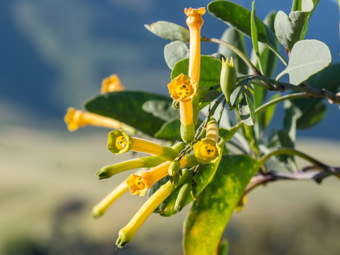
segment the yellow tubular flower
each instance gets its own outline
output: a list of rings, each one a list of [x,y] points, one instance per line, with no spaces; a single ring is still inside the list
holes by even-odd
[[[143,196],[147,193],[146,192],[153,184],[167,175],[168,175],[168,170],[171,163],[171,161],[167,161],[167,162],[162,163],[148,171],[143,171],[138,174],[134,174],[129,177],[126,181],[132,195],[138,195]],[[186,157],[188,156],[183,157],[180,161],[180,167],[183,168],[193,164],[194,160],[193,161],[194,155],[189,155],[191,156]]]
[[[190,34],[190,42],[189,65],[189,77],[190,77],[197,82],[197,87],[199,82],[200,72],[200,34],[201,28],[204,22],[202,16],[205,12],[205,8],[203,6],[202,8],[196,9],[188,8],[190,9],[185,9],[185,14],[188,16],[186,22],[189,28]]]
[[[148,156],[150,157],[146,157],[134,159],[107,166],[103,167],[100,171],[96,173],[99,179],[103,179],[108,178],[114,175],[128,170],[145,167],[153,167],[158,165],[165,161],[160,158],[155,156]]]
[[[153,184],[154,183],[162,178],[168,174],[168,169],[170,165],[171,161],[167,161],[155,167],[148,171],[142,171],[140,174],[136,175],[131,175],[126,181],[127,184],[132,195],[138,195],[143,196],[147,193],[146,192]]]
[[[120,91],[125,89],[119,78],[116,74],[114,74],[102,80],[102,82],[101,93],[105,93],[110,92]]]
[[[120,249],[127,243],[131,241],[137,231],[145,221],[154,211],[175,189],[175,185],[169,181],[161,186],[142,206],[125,227],[120,230],[118,240],[117,238],[116,244]],[[181,177],[179,182],[179,186],[186,182],[191,175],[191,171],[183,171],[183,175]]]
[[[112,192],[107,195],[104,199],[95,206],[94,207],[92,211],[94,217],[98,217],[102,215],[111,204],[121,196],[128,190],[128,186],[125,181],[124,181],[115,188],[114,188]]]
[[[187,76],[183,74],[180,74],[168,84],[169,93],[174,100],[179,100],[180,104],[180,109],[181,131],[181,136],[184,142],[190,142],[194,139],[195,128],[193,120],[193,111],[192,98],[196,91],[197,86],[195,81],[191,79]]]
[[[95,114],[78,110],[75,109],[71,107],[67,109],[67,112],[64,118],[64,120],[67,125],[69,131],[74,131],[78,129],[79,127],[83,127],[87,125],[89,125],[108,128],[113,129],[117,129],[122,128],[123,124],[121,122],[105,117]]]
[[[121,154],[131,150],[141,152],[152,154],[166,160],[173,160],[177,156],[177,152],[171,148],[162,146],[152,142],[143,139],[137,138],[133,138],[125,133],[123,130],[114,130],[109,133],[107,146],[110,151],[115,154]]]
[[[156,156],[147,156],[149,157],[144,157],[130,160],[111,165],[103,167],[101,170],[96,173],[99,179],[103,179],[108,178],[118,173],[129,170],[138,168],[147,167],[154,167],[164,162],[165,160],[160,158]],[[176,153],[180,153],[183,148],[184,150],[185,144],[183,143],[178,143],[170,147],[176,151]]]
[[[185,9],[185,14],[188,16],[186,22],[189,28],[190,34],[189,60],[189,69],[188,74],[190,78],[196,81],[196,87],[197,93],[193,97],[193,114],[194,124],[196,124],[198,119],[199,111],[199,100],[200,94],[198,89],[200,76],[200,39],[201,35],[200,34],[201,28],[204,22],[202,16],[206,12],[204,7],[197,9]]]
[[[168,182],[163,185],[147,200],[133,217],[125,227],[120,230],[118,240],[117,238],[116,245],[121,248],[124,246],[124,245],[132,240],[135,234],[140,227],[159,205],[161,203],[173,192],[175,188],[174,185]]]

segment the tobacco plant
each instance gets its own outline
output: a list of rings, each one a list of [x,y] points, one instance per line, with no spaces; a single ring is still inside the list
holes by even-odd
[[[170,41],[164,48],[165,60],[170,69],[171,82],[159,81],[168,89],[170,97],[148,92],[126,90],[116,74],[103,80],[101,93],[85,103],[85,111],[69,108],[64,120],[71,132],[87,124],[114,129],[108,135],[107,147],[114,155],[132,151],[143,152],[151,155],[103,167],[97,174],[99,179],[109,178],[121,172],[138,169],[93,208],[93,216],[100,217],[116,199],[129,190],[132,195],[147,196],[147,200],[127,225],[120,230],[116,244],[120,248],[132,240],[137,231],[152,212],[169,218],[190,204],[191,208],[184,223],[183,244],[184,254],[227,254],[225,242],[220,242],[223,232],[234,210],[240,210],[244,206],[247,194],[260,185],[280,180],[312,180],[320,184],[326,177],[340,177],[340,168],[330,166],[303,152],[295,149],[296,129],[308,129],[320,122],[325,115],[327,104],[340,104],[339,86],[340,82],[340,63],[331,63],[331,55],[326,43],[313,39],[304,39],[308,26],[308,21],[317,5],[319,0],[294,0],[289,15],[282,11],[269,13],[263,21],[256,17],[254,1],[250,11],[230,1],[211,1],[206,8],[185,9],[187,28],[170,22],[160,21],[145,26],[151,33]],[[219,39],[205,37],[201,32],[205,15],[211,15],[229,26]],[[275,113],[275,108],[281,101],[284,105],[281,129],[275,130],[269,125]],[[218,52],[211,55],[201,55],[201,43],[218,44]],[[250,37],[253,47],[250,58],[246,51],[245,37]],[[308,163],[307,167],[299,168],[295,161],[298,156]],[[283,70],[275,70],[278,60],[284,64]],[[281,81],[283,77],[289,78],[288,82]]]

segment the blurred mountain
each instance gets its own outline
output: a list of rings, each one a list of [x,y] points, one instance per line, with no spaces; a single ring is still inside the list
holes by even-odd
[[[149,33],[143,26],[158,20],[168,20],[185,26],[184,7],[197,7],[206,5],[208,1],[198,0],[175,1],[137,0],[104,0],[100,1],[84,0],[1,0],[0,5],[0,108],[7,107],[5,111],[11,111],[12,105],[26,113],[30,112],[38,118],[46,120],[57,118],[61,120],[67,106],[81,107],[83,101],[98,93],[102,79],[112,73],[117,73],[127,88],[154,91],[167,94],[166,87],[170,73],[163,59],[163,47],[167,42]],[[335,1],[327,0],[321,2],[312,17],[309,30],[306,37],[319,39],[328,44],[332,52],[333,61],[339,61],[339,54],[338,27],[338,9]],[[256,0],[257,16],[263,19],[269,11],[281,9],[288,13],[290,9],[286,1],[274,1]],[[206,14],[203,35],[218,37],[226,27],[223,23]],[[216,50],[216,45],[203,44],[203,53],[211,54]],[[237,2],[250,9],[251,1],[242,0]],[[331,107],[331,114],[338,114],[336,107]]]

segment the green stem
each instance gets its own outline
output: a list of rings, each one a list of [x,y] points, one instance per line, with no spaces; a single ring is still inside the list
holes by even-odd
[[[272,105],[280,102],[286,100],[296,99],[309,97],[309,95],[307,93],[303,92],[299,93],[296,93],[283,96],[267,102],[259,107],[255,110],[255,114],[259,113],[260,112],[266,108]]]
[[[290,155],[297,156],[306,160],[310,162],[316,166],[323,167],[321,168],[325,168],[328,166],[310,156],[300,151],[290,148],[282,148],[275,151],[273,151],[263,156],[260,160],[260,165],[263,165],[267,160],[273,156],[282,155]]]
[[[305,83],[303,83],[299,85],[295,85],[288,83],[276,81],[264,76],[260,75],[256,76],[248,77],[248,79],[253,80],[253,79],[265,81],[275,85],[277,87],[269,87],[265,84],[256,83],[256,85],[259,85],[267,88],[271,90],[275,90],[283,92],[284,91],[288,89],[295,91],[302,92],[306,92],[309,96],[314,97],[320,97],[328,99],[331,103],[336,103],[340,105],[340,95],[332,93],[324,88],[320,89],[311,87]]]
[[[214,43],[221,44],[227,47],[233,51],[236,54],[252,69],[255,74],[260,75],[261,73],[256,67],[243,52],[231,44],[222,40],[215,38],[204,38],[206,37],[202,38],[205,41],[213,42]]]
[[[278,52],[280,51],[278,51],[274,48],[268,44],[267,45],[271,51],[275,54],[276,54],[276,55],[281,61],[286,67],[288,64],[287,60]]]

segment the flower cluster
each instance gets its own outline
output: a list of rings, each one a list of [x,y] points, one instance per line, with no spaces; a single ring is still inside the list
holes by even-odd
[[[185,9],[190,33],[190,51],[188,75],[181,74],[168,84],[169,93],[174,100],[179,101],[181,129],[181,137],[183,141],[176,144],[171,147],[161,145],[151,141],[131,136],[124,128],[124,124],[118,121],[91,113],[69,108],[65,118],[69,130],[73,131],[80,127],[87,125],[100,126],[115,129],[108,134],[107,148],[114,154],[120,154],[132,151],[150,154],[150,156],[138,158],[103,167],[97,174],[99,179],[109,178],[116,174],[129,170],[143,168],[149,170],[138,171],[130,176],[93,208],[93,216],[100,217],[112,203],[123,194],[129,190],[132,195],[144,196],[149,189],[157,182],[163,178],[167,178],[166,182],[153,193],[126,226],[120,230],[117,245],[121,247],[131,240],[138,229],[148,217],[176,188],[180,189],[176,202],[175,209],[180,211],[190,194],[193,169],[202,164],[215,163],[221,154],[221,149],[218,144],[218,127],[215,120],[211,119],[204,124],[205,138],[202,132],[196,132],[196,126],[198,118],[199,107],[198,103],[200,90],[199,86],[200,68],[200,32],[203,22],[202,16],[205,12],[205,8],[195,9]],[[106,93],[125,89],[117,75],[113,75],[103,80],[101,92]]]

